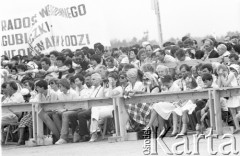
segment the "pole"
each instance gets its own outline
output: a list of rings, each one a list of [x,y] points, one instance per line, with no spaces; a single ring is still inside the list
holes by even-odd
[[[154,8],[157,20],[157,24],[158,32],[159,43],[160,47],[162,46],[163,42],[162,31],[161,22],[160,13],[159,4],[158,0],[154,0]]]

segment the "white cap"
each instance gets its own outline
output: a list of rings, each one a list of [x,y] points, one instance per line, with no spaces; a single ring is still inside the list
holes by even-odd
[[[27,66],[31,67],[33,69],[37,69],[38,67],[38,66],[35,62],[31,61],[27,63]]]
[[[228,67],[235,69],[239,75],[240,70],[240,66],[236,64],[232,64]]]
[[[22,96],[29,94],[29,90],[25,88],[24,88],[22,89],[21,89],[20,93],[22,94],[20,95],[24,95]]]
[[[124,57],[121,61],[122,64],[126,64],[124,63],[128,64],[129,62],[128,57]]]

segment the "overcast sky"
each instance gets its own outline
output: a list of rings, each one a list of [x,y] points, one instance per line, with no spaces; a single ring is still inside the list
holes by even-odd
[[[229,31],[240,31],[240,0],[159,0],[163,35],[164,41],[172,37],[181,37],[189,32],[193,36],[204,36],[209,34],[224,35]],[[130,39],[135,36],[139,38],[143,36],[143,31],[149,31],[149,39],[157,39],[157,30],[156,17],[154,12],[151,8],[151,0],[94,0],[104,14],[106,24],[110,39]],[[27,12],[29,8],[33,8],[33,6],[40,5],[44,0],[7,0],[1,2],[1,19],[4,18],[4,19],[21,16],[21,12]],[[65,0],[62,3],[68,4],[69,1]]]

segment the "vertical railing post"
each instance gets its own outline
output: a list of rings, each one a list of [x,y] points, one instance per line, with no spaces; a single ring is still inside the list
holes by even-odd
[[[210,124],[212,129],[215,130],[215,116],[214,109],[213,98],[212,94],[213,94],[212,90],[208,90],[209,100],[208,99],[209,103],[210,118]]]
[[[122,141],[128,140],[127,139],[127,137],[126,124],[128,120],[128,115],[126,111],[125,106],[124,99],[121,97],[117,97],[116,99],[116,103],[118,107],[119,119],[120,134]]]
[[[32,115],[33,129],[33,138],[36,143],[37,141],[37,124],[36,115],[36,111],[35,107],[36,107],[35,103],[32,103]]]
[[[216,129],[218,135],[222,135],[223,134],[222,119],[221,105],[220,100],[220,95],[218,90],[213,90],[214,107],[215,113]]]
[[[116,98],[112,98],[113,102],[114,111],[114,115],[115,127],[116,136],[120,136],[120,131],[119,116],[118,107],[116,103]]]
[[[39,115],[41,112],[42,111],[43,111],[40,104],[37,104],[35,105],[36,109],[36,115],[37,121],[36,119],[37,123],[37,145],[43,145],[44,143],[44,139],[43,141],[44,136],[43,129],[43,122]]]

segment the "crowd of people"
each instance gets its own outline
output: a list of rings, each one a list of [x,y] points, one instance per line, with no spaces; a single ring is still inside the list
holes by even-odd
[[[69,49],[63,49],[61,52],[57,51],[51,51],[48,55],[32,56],[22,56],[18,55],[11,58],[1,55],[1,103],[45,102],[66,101],[119,96],[129,98],[137,94],[193,90],[209,88],[236,87],[240,85],[240,36],[226,36],[224,41],[217,41],[213,38],[206,38],[200,43],[190,37],[184,36],[178,43],[168,42],[164,43],[162,47],[145,42],[128,47],[105,49],[101,43],[94,44],[94,49],[86,47],[73,51]],[[191,100],[169,101],[154,103],[127,104],[125,108],[129,116],[129,121],[126,125],[126,129],[136,131],[149,129],[155,124],[161,129],[161,133],[160,137],[164,137],[169,130],[172,129],[171,137],[178,135],[178,119],[182,120],[180,135],[187,135],[189,118],[190,114],[196,122],[196,131],[201,134],[204,129],[211,126],[209,123],[210,116],[208,99],[189,99]],[[73,142],[79,142],[88,141],[93,142],[98,139],[99,125],[107,118],[113,118],[114,115],[113,106],[98,106],[86,110],[81,108],[69,110],[65,109],[61,110],[43,111],[38,114],[45,124],[45,129],[49,129],[55,140],[55,144],[60,144],[67,143],[69,139],[69,133],[73,134]],[[10,111],[2,113],[2,136],[4,136],[5,127],[11,123],[19,123],[17,130],[19,131],[18,146],[25,143],[24,133],[27,132],[30,139],[32,136],[32,116],[31,112],[16,113]],[[235,128],[234,133],[240,133],[240,128],[239,124],[240,118],[240,96],[227,98],[221,97],[220,104],[221,104],[223,124],[232,124]],[[219,58],[220,62],[205,63],[201,63],[193,67],[187,63],[190,60],[207,60],[212,58]],[[169,68],[166,64],[171,63],[184,62],[175,68]]]

